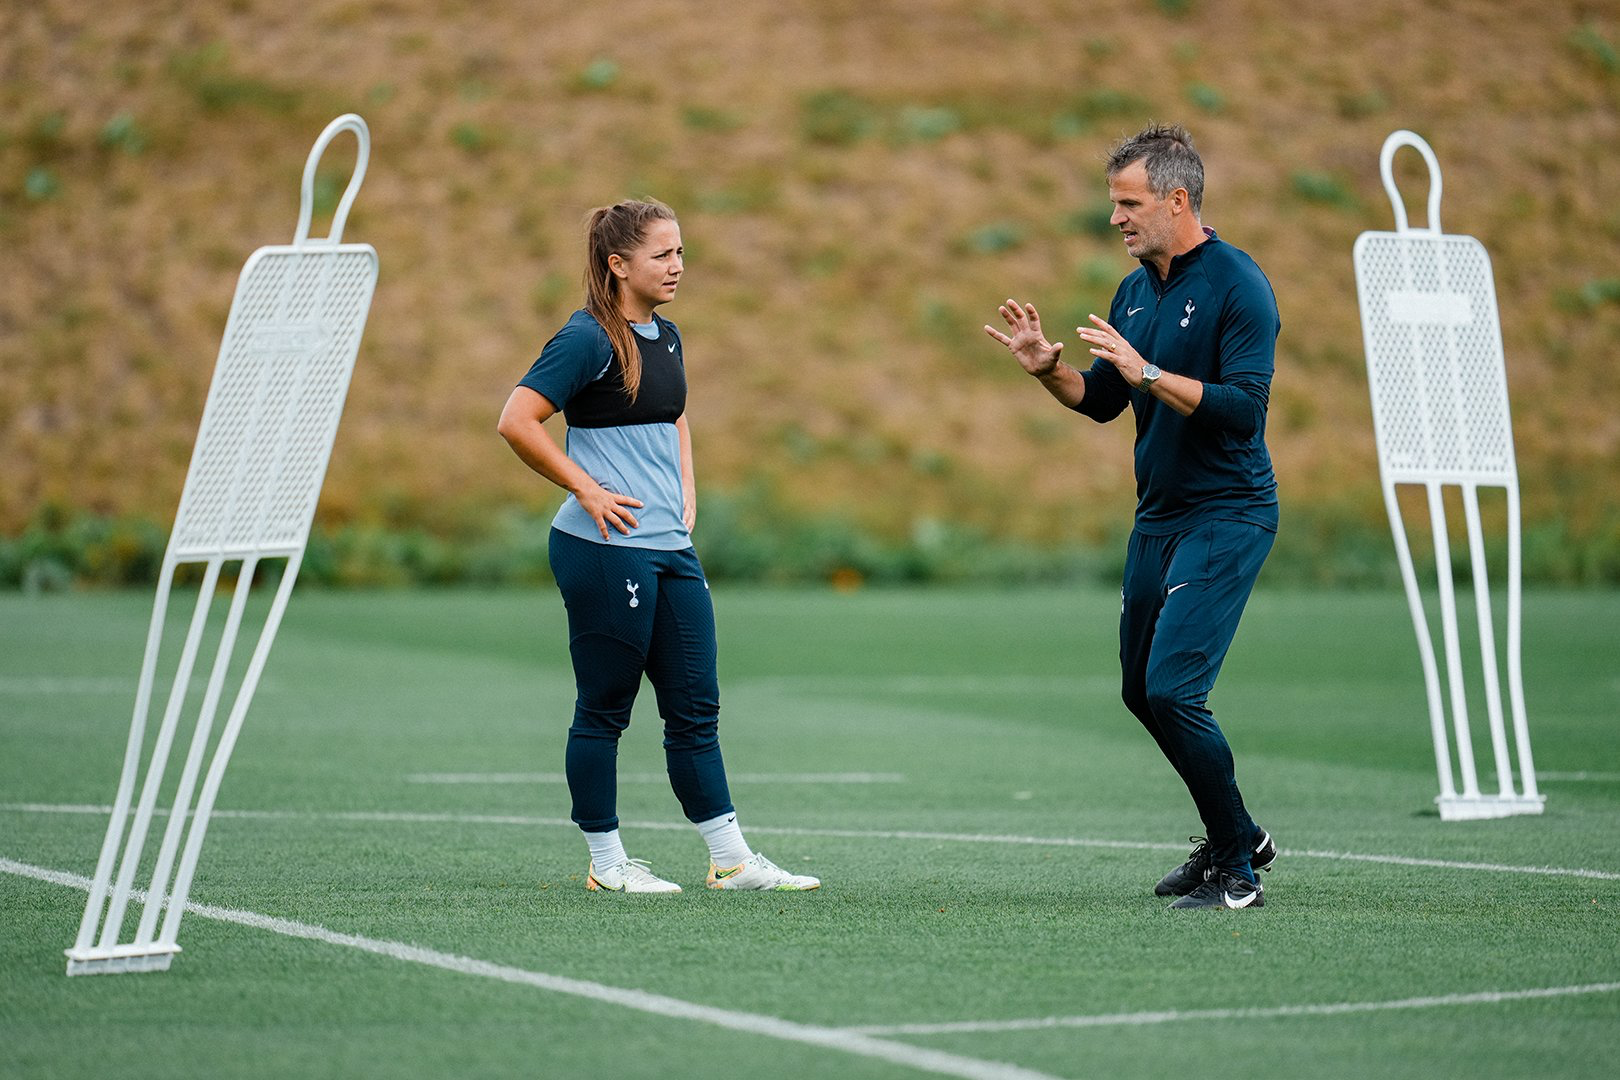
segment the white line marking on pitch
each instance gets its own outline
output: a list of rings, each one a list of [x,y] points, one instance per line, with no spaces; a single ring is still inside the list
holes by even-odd
[[[107,676],[0,676],[0,694],[41,694],[46,695],[80,693],[85,694],[97,694],[133,692],[136,688],[136,681],[127,677]]]
[[[1486,1004],[1616,992],[1620,990],[1620,981],[1570,986],[1456,994],[1382,1001],[1198,1010],[1176,1010],[1008,1020],[854,1026],[843,1030],[875,1036],[922,1035],[1005,1032],[1061,1028],[1082,1028],[1149,1025],[1187,1021],[1236,1019],[1240,1020],[1311,1016],[1329,1016],[1357,1013]]]
[[[1538,770],[1536,774],[1537,781],[1571,782],[1589,781],[1598,782],[1620,782],[1620,772],[1586,771],[1547,772]]]
[[[1058,1080],[1053,1076],[1006,1063],[978,1059],[885,1040],[849,1030],[804,1024],[766,1015],[729,1010],[647,992],[507,966],[402,943],[340,933],[322,927],[257,913],[188,902],[185,911],[198,916],[296,938],[344,947],[417,964],[598,1001],[651,1014],[701,1022],[736,1031],[868,1057],[935,1074],[979,1080]],[[0,858],[0,871],[88,892],[90,879],[74,874]]]
[[[808,836],[924,840],[943,841],[1146,850],[1185,850],[1187,845],[1151,842],[1102,840],[1083,838],[1048,838],[1010,835],[964,834],[901,831],[879,832],[873,831],[762,827],[750,824],[748,828],[750,832]],[[1620,873],[1578,868],[1540,867],[1406,857],[1402,856],[1291,849],[1279,849],[1279,855],[1466,870],[1620,880]]]
[[[843,773],[727,773],[728,782],[744,784],[882,784],[905,783],[905,775],[898,773],[847,772]],[[553,772],[519,772],[515,773],[418,773],[405,775],[406,782],[424,784],[566,784],[566,774]],[[668,773],[619,773],[618,783],[668,783]]]
[[[1159,851],[1185,851],[1185,844],[1064,837],[1040,837],[1019,835],[834,829],[765,826],[749,823],[747,832],[763,835],[850,839],[870,839]],[[519,815],[497,815],[433,812],[346,811],[215,810],[214,818],[265,819],[295,819],[367,822],[493,824],[546,827],[575,827],[569,819]],[[1620,872],[1579,868],[1516,865],[1421,858],[1393,855],[1295,849],[1279,849],[1284,856],[1461,870],[1620,881]],[[36,813],[110,814],[110,805],[13,803],[0,805],[0,811]],[[684,822],[652,821],[625,821],[622,828],[685,832],[693,826]]]
[[[137,679],[123,676],[32,676],[0,675],[0,695],[125,694],[133,694],[137,688]],[[279,687],[273,680],[261,680],[256,692],[279,693]],[[187,689],[190,695],[204,692],[201,684]]]
[[[1466,862],[1396,856],[1324,851],[1279,849],[1279,854],[1336,860],[1371,862],[1395,865],[1462,869],[1495,872],[1578,877],[1605,880],[1620,880],[1620,873],[1587,869],[1521,866],[1474,862]]]

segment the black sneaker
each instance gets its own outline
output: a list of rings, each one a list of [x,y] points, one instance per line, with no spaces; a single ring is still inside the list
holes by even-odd
[[[1270,872],[1271,868],[1277,857],[1277,848],[1268,832],[1261,830],[1261,837],[1253,849],[1250,862],[1252,870],[1257,872],[1261,871]]]
[[[1155,894],[1161,896],[1186,896],[1202,884],[1212,864],[1208,851],[1208,842],[1204,837],[1192,836],[1188,840],[1196,844],[1188,860],[1165,875],[1155,888]],[[1269,872],[1277,857],[1277,849],[1269,833],[1262,829],[1260,840],[1256,843],[1251,856],[1251,869]]]
[[[1188,840],[1196,845],[1187,861],[1168,872],[1155,887],[1155,894],[1161,896],[1184,896],[1192,892],[1203,883],[1206,875],[1211,866],[1207,838],[1192,835]]]
[[[1222,908],[1234,910],[1264,906],[1263,887],[1235,873],[1221,868],[1212,868],[1208,878],[1189,893],[1180,897],[1170,905],[1170,909],[1211,909]]]

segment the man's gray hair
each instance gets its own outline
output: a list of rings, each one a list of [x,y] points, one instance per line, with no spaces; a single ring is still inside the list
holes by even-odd
[[[1180,125],[1155,124],[1124,140],[1109,153],[1106,170],[1110,179],[1138,160],[1144,161],[1150,191],[1161,200],[1179,187],[1187,191],[1190,208],[1196,217],[1200,214],[1204,184],[1204,171],[1202,161],[1186,128]]]

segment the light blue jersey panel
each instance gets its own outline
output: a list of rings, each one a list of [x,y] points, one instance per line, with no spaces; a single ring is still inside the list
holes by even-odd
[[[683,503],[679,431],[672,423],[652,423],[613,427],[568,429],[566,451],[568,456],[609,492],[629,495],[645,503],[642,508],[631,510],[639,524],[627,537],[610,526],[608,543],[660,550],[682,550],[692,546],[691,536],[682,522]],[[552,526],[566,534],[603,544],[597,524],[570,494],[555,516]]]

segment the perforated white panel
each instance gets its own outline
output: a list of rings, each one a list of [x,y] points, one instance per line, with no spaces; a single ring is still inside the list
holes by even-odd
[[[1473,237],[1444,234],[1440,222],[1442,178],[1437,157],[1423,137],[1403,128],[1387,137],[1380,154],[1380,174],[1391,201],[1395,232],[1365,232],[1355,241],[1354,258],[1384,500],[1419,649],[1440,787],[1437,801],[1443,821],[1541,813],[1544,801],[1536,788],[1524,702],[1521,653],[1521,547],[1519,495],[1499,319],[1489,255]],[[1498,792],[1482,793],[1472,743],[1444,491],[1449,486],[1460,488],[1474,588],[1480,663]],[[1504,722],[1489,577],[1478,495],[1480,486],[1501,486],[1507,498],[1507,682],[1522,790],[1516,790]],[[1434,642],[1397,492],[1401,484],[1426,488],[1457,770],[1462,784],[1456,784]],[[1406,146],[1420,153],[1430,173],[1426,228],[1411,227],[1392,166],[1395,153]]]
[[[346,113],[326,126],[305,161],[298,222],[291,246],[262,247],[249,258],[239,279],[157,590],[118,789],[75,943],[66,953],[68,975],[165,970],[178,952],[178,928],[218,792],[297,577],[377,279],[377,257],[370,245],[342,245],[343,229],[369,160],[369,132],[361,116]],[[157,733],[147,739],[170,592],[180,563],[207,564]],[[243,564],[217,644],[178,781],[164,785],[189,695],[224,563],[239,558]],[[224,700],[250,589],[260,558],[282,556],[288,560],[203,775],[216,717]],[[346,131],[358,140],[355,167],[325,238],[310,238],[316,168],[330,141]],[[156,859],[142,861],[158,802],[173,795]],[[132,941],[125,936],[125,917],[134,898],[143,909]],[[141,898],[134,881],[150,867],[150,882]],[[144,771],[139,804],[133,800],[138,777]]]
[[[1498,312],[1489,255],[1473,237],[1410,232],[1361,234],[1354,251],[1380,466],[1389,481],[1398,483],[1430,481],[1508,484],[1516,473]]]
[[[236,294],[176,520],[172,546],[178,559],[297,551],[307,539],[377,279],[377,256],[367,244],[324,247],[265,247],[246,263]]]

